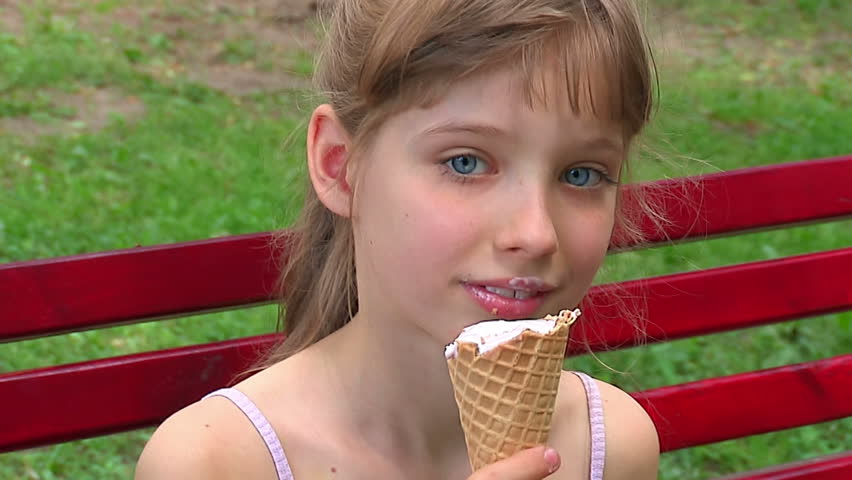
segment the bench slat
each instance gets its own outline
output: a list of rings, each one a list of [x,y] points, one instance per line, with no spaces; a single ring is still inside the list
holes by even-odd
[[[268,234],[253,234],[199,241],[12,264],[0,265],[0,338],[0,342],[134,322],[144,319],[165,318],[267,302],[277,279]]]
[[[635,394],[636,399],[645,407],[657,427],[663,452],[801,426],[852,416],[852,353],[822,360],[733,375],[702,380],[645,391]]]
[[[160,318],[165,318],[266,302],[276,281],[275,252],[270,246],[270,233],[260,233],[200,241],[0,265],[0,342]],[[682,179],[654,182],[670,193],[665,206],[674,221],[667,235],[674,239],[712,235],[805,222],[835,219],[852,215],[852,194],[847,182],[852,176],[852,156],[812,160],[738,170],[698,177],[701,188],[684,187]],[[684,193],[684,189],[697,200],[684,202],[677,196]],[[696,220],[695,207],[704,209],[700,220]],[[751,201],[756,194],[767,200],[758,203]]]
[[[852,215],[852,190],[849,179],[852,179],[852,155],[802,161],[741,169],[683,179],[673,179],[651,183],[654,194],[661,202],[664,214],[671,222],[662,233],[646,216],[641,228],[651,243],[661,243],[671,239],[702,239],[707,237],[760,230],[795,224],[843,218]],[[629,187],[625,194],[625,203],[632,202]]]
[[[852,450],[841,453],[777,466],[759,470],[738,474],[718,478],[715,480],[849,480],[852,476]]]
[[[258,358],[258,353],[271,346],[277,336],[266,335],[235,340],[125,356],[0,375],[0,396],[3,400],[4,415],[0,415],[0,452],[9,451],[135,429],[156,424],[173,412],[200,398],[214,389],[232,382],[234,375],[245,370]]]
[[[602,286],[593,289],[584,307],[584,316],[572,332],[568,349],[569,355],[587,352],[587,346],[596,351],[733,330],[840,311],[852,310],[852,284],[849,280],[852,269],[852,248],[836,250],[677,274]],[[645,300],[647,323],[644,336],[624,318],[624,310],[618,300],[631,297]]]
[[[0,417],[0,452],[117,432],[152,425],[206,393],[227,384],[253,361],[258,351],[269,347],[276,337],[267,335],[249,338],[8,374],[0,376],[0,398],[4,399],[4,410],[16,414]],[[660,388],[634,394],[649,412],[659,429],[664,449],[668,450],[852,416],[852,358],[851,354],[819,361]],[[60,398],[65,408],[54,408]],[[676,437],[670,432],[679,430],[684,433]],[[693,408],[702,404],[709,408]]]
[[[647,317],[653,320],[646,328],[647,343],[760,325],[809,316],[852,309],[852,285],[846,280],[852,268],[852,248],[677,274],[594,287],[584,305],[585,316],[575,329],[569,350],[573,354],[585,352],[586,341],[594,351],[632,345],[641,337],[629,323],[624,321],[624,311],[614,299],[647,298]],[[205,264],[221,266],[232,262],[242,272],[225,278],[216,291],[204,284],[192,289],[181,289],[164,279],[191,282],[182,270],[168,277],[151,277],[144,287],[151,295],[140,295],[138,289],[131,288],[126,278],[147,275],[160,262],[169,262],[167,257],[140,262],[133,260],[112,271],[115,282],[110,290],[99,294],[87,291],[88,280],[82,280],[75,270],[85,268],[80,264],[68,273],[79,283],[67,283],[70,279],[61,275],[54,278],[49,270],[38,271],[38,280],[20,282],[32,285],[27,291],[40,298],[52,295],[62,297],[63,309],[33,310],[47,306],[47,302],[22,300],[22,305],[31,307],[28,321],[12,319],[0,323],[0,342],[69,329],[94,328],[101,324],[128,320],[130,311],[145,309],[153,316],[163,316],[178,309],[176,303],[192,301],[193,306],[210,305],[212,298],[220,298],[220,308],[252,289],[268,289],[275,277],[269,269],[265,278],[242,282],[242,275],[254,279],[248,269],[255,268],[226,255],[230,260]],[[208,242],[190,246],[200,256],[211,255],[217,246]],[[242,249],[268,244],[260,235],[244,238]],[[169,249],[162,249],[165,257],[177,252]],[[3,305],[0,301],[0,318],[4,318]],[[5,308],[14,309],[14,303],[9,301]],[[262,297],[254,296],[253,300],[261,304]],[[66,314],[77,322],[68,323]],[[163,295],[161,304],[153,301]],[[155,310],[165,305],[169,310]]]

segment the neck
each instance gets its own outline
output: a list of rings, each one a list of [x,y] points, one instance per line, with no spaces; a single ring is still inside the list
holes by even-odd
[[[464,440],[442,345],[432,338],[403,322],[377,322],[359,313],[350,323],[317,345],[329,364],[329,375],[332,391],[349,401],[340,403],[342,419],[370,445],[403,462],[413,462],[439,465],[456,461],[460,451],[464,452]]]

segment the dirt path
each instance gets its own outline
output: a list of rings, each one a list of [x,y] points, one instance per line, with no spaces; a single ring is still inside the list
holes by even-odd
[[[139,62],[137,68],[165,81],[180,75],[233,96],[309,87],[310,60],[317,46],[316,26],[317,0],[183,0],[178,6],[164,0],[140,0],[99,12],[84,0],[47,0],[43,5],[52,15],[69,21],[74,28],[94,35],[109,44],[117,44],[141,57],[156,58],[156,62]],[[110,87],[100,88],[82,88],[74,93],[43,91],[38,93],[50,96],[53,109],[77,112],[69,121],[47,123],[35,121],[28,116],[0,117],[0,131],[27,137],[68,133],[72,129],[97,130],[106,125],[111,114],[118,114],[129,120],[144,114],[145,107],[137,98]],[[17,36],[26,32],[26,9],[32,9],[30,0],[0,0],[0,32]]]
[[[167,82],[179,75],[236,97],[256,93],[308,88],[312,57],[318,45],[316,18],[317,10],[333,0],[184,0],[177,2],[166,0],[142,0],[119,2],[119,6],[99,10],[88,0],[43,0],[44,9],[71,22],[74,28],[90,33],[105,41],[131,50],[141,58],[154,58],[158,61],[140,61],[135,67]],[[716,27],[691,24],[677,12],[657,12],[652,16],[650,33],[660,66],[673,73],[716,56],[722,47],[731,53],[745,71],[770,72],[792,54],[808,56],[809,50],[837,40],[813,38],[807,47],[788,41],[769,41]],[[105,126],[111,113],[117,113],[129,119],[144,114],[144,106],[135,98],[112,88],[84,89],[76,93],[55,95],[53,100],[55,108],[76,111],[73,123],[91,130]],[[25,31],[25,16],[21,10],[32,4],[30,0],[0,0],[0,32],[17,36]],[[0,118],[0,131],[40,135],[59,132],[55,126],[41,124],[26,116]],[[824,72],[849,66],[848,65],[803,65],[801,74],[805,83],[815,90]]]

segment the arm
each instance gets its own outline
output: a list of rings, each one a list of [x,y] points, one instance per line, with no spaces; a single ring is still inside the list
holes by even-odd
[[[603,398],[607,446],[604,480],[651,480],[657,478],[660,451],[658,435],[655,426],[646,412],[630,395],[611,385],[601,382],[597,382]]]
[[[607,383],[595,381],[600,391],[603,406],[606,437],[606,448],[604,480],[656,480],[659,457],[659,444],[656,429],[646,412],[630,395]],[[582,383],[573,373],[565,372],[562,377],[549,443],[559,452],[563,459],[563,468],[548,479],[554,480],[581,478],[589,478],[590,442],[588,407]]]

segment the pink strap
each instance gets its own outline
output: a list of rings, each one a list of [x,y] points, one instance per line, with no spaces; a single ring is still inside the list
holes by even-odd
[[[290,467],[278,438],[273,428],[266,418],[252,401],[244,394],[238,390],[231,388],[224,388],[213,392],[205,396],[204,399],[214,396],[221,396],[227,398],[241,410],[251,422],[263,439],[271,455],[276,468],[279,480],[294,480]]]
[[[596,382],[590,377],[584,373],[575,371],[573,373],[581,379],[585,389],[588,403],[590,424],[591,440],[590,480],[602,480],[605,466],[605,454],[606,450],[605,435],[604,415],[600,393]]]
[[[203,397],[220,396],[227,398],[239,408],[249,419],[263,439],[274,461],[279,480],[294,480],[292,473],[280,442],[274,430],[265,417],[251,400],[241,392],[232,388],[225,388],[213,392]],[[603,480],[606,445],[603,408],[599,390],[594,380],[583,372],[572,372],[580,378],[585,388],[589,409],[591,441],[590,480]]]

